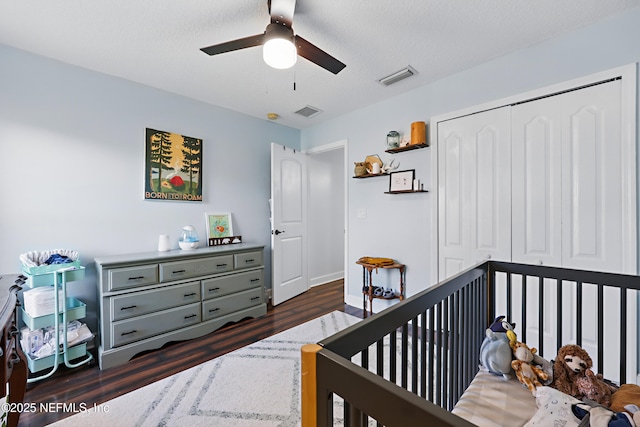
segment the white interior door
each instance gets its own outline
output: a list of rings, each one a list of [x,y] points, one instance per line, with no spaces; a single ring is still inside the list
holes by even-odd
[[[272,266],[272,303],[276,305],[308,290],[307,239],[307,174],[306,155],[302,153],[280,145],[271,143],[271,172]]]
[[[439,272],[441,280],[486,259],[510,260],[511,255],[510,238],[511,220],[510,139],[509,106],[438,123],[438,141],[439,251]]]

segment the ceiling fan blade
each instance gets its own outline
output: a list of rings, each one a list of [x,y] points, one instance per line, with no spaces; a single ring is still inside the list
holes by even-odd
[[[258,46],[263,44],[264,38],[264,33],[239,39],[218,44],[202,48],[200,50],[210,55],[214,55],[241,49],[253,47]]]
[[[293,17],[295,8],[296,0],[268,0],[269,13],[271,16],[271,23],[280,23],[290,27],[292,26]]]
[[[338,74],[346,65],[332,56],[312,44],[298,35],[296,35],[295,39],[298,55],[306,59],[335,74]]]

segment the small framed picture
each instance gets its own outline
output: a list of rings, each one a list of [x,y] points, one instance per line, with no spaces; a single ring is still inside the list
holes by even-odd
[[[406,170],[404,171],[398,171],[390,173],[390,183],[389,192],[405,191],[409,191],[413,190],[413,182],[415,175],[415,170]]]
[[[205,213],[206,223],[207,237],[208,239],[229,237],[233,236],[233,231],[231,213]]]

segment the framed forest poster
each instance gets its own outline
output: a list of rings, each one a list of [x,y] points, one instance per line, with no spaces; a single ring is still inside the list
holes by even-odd
[[[146,128],[145,142],[146,146],[145,157],[145,187],[144,198],[150,200],[197,201],[202,201],[202,139],[195,138],[168,132]]]

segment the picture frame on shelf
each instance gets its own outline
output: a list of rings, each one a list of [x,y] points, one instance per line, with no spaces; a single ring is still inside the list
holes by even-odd
[[[412,170],[397,171],[389,173],[390,177],[389,192],[409,191],[413,191],[413,183],[415,176],[415,169],[410,169]]]
[[[225,238],[233,236],[232,216],[230,212],[205,212],[207,237],[208,241],[211,239]]]

